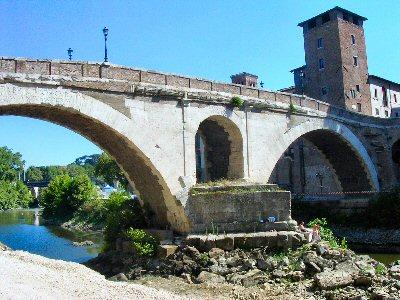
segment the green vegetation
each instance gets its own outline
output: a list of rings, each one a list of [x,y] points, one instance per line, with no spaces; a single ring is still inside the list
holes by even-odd
[[[332,231],[328,226],[328,221],[324,218],[321,219],[317,218],[308,223],[308,227],[312,227],[315,225],[319,225],[320,227],[320,234],[321,240],[328,242],[329,246],[334,249],[340,249],[344,250],[348,248],[346,240],[343,237],[342,241],[335,237]]]
[[[76,159],[75,162],[66,166],[40,166],[38,167],[32,166],[27,169],[26,176],[26,180],[31,181],[49,181],[53,180],[56,176],[68,174],[71,177],[75,177],[81,175],[87,175],[95,184],[100,185],[104,184],[104,180],[102,178],[95,175],[95,166],[97,163],[100,156],[101,155],[96,154],[88,156],[83,156]]]
[[[106,216],[104,234],[105,246],[105,250],[112,249],[116,239],[123,238],[125,233],[132,228],[145,228],[147,224],[142,208],[140,205],[139,201],[131,199],[129,195],[125,192],[116,192],[111,194],[105,205],[106,205]]]
[[[244,104],[244,100],[237,96],[235,96],[231,98],[230,104],[234,107],[236,107],[241,108]]]
[[[70,177],[68,174],[56,176],[51,182],[49,186],[43,192],[41,196],[40,202],[43,207],[43,215],[45,218],[65,220],[71,218],[81,207],[84,203],[88,203],[99,197],[95,187],[87,175],[79,175],[75,177]]]
[[[140,256],[142,256],[153,257],[157,252],[158,241],[152,236],[143,230],[139,229],[134,229],[130,228],[126,233],[126,236],[129,241],[131,241],[136,254]]]
[[[11,181],[0,180],[0,210],[12,209],[19,208],[26,208],[31,205],[33,200],[32,195],[27,187],[23,183],[22,181],[17,181],[9,182]]]
[[[290,113],[294,113],[298,112],[298,110],[292,102],[289,104],[289,111]]]
[[[19,179],[23,171],[24,165],[21,154],[17,152],[15,153],[7,147],[0,147],[0,210],[19,208],[25,208],[32,204],[33,198],[28,188]]]
[[[107,184],[112,185],[116,183],[126,189],[128,188],[129,184],[124,174],[115,161],[110,155],[105,152],[103,152],[99,158],[95,166],[95,175],[103,179]]]

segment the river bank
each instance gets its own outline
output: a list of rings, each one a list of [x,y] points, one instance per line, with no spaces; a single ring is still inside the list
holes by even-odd
[[[400,260],[388,268],[366,255],[356,255],[353,251],[346,249],[334,249],[324,242],[316,244],[306,244],[295,250],[273,250],[268,247],[264,247],[250,250],[240,249],[225,251],[219,248],[212,248],[208,251],[202,251],[192,246],[181,245],[177,246],[169,245],[164,247],[166,258],[151,258],[139,257],[129,252],[113,251],[101,254],[96,258],[89,261],[86,265],[108,277],[124,280],[132,280],[152,286],[156,283],[167,285],[166,281],[170,282],[171,287],[181,281],[180,289],[187,291],[202,289],[206,286],[212,286],[214,290],[207,290],[208,295],[219,296],[227,291],[239,299],[387,299],[400,299]]]
[[[115,299],[184,299],[184,298],[172,293],[132,283],[113,282],[107,280],[100,274],[80,264],[49,259],[44,257],[20,251],[0,251],[0,298],[5,299]]]

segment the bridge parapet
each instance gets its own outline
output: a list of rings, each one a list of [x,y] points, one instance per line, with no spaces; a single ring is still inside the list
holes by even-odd
[[[244,96],[244,97],[257,102],[281,103],[285,105],[291,104],[301,107],[324,113],[348,120],[356,122],[379,126],[400,126],[400,119],[383,119],[365,115],[350,111],[306,96],[273,91],[240,85],[184,76],[162,72],[94,62],[54,60],[40,60],[21,58],[0,57],[0,73],[16,73],[36,75],[53,76],[51,75],[70,77],[74,80],[79,81],[72,84],[67,80],[62,81],[62,85],[84,88],[88,87],[93,88],[93,82],[97,79],[103,79],[115,81],[110,83],[101,82],[98,86],[98,90],[105,90],[121,92],[133,92],[132,87],[129,83],[141,83],[160,86],[170,86],[176,88],[181,88]],[[84,78],[92,79],[90,83],[80,80]]]

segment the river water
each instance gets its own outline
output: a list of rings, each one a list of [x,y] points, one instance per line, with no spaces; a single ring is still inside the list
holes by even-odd
[[[58,226],[45,226],[41,224],[41,219],[38,208],[28,210],[18,210],[0,211],[0,241],[14,250],[22,250],[50,258],[81,263],[97,256],[100,250],[102,243],[102,236],[98,233],[85,233],[74,231],[64,229]],[[94,246],[74,246],[71,242],[81,242],[87,240],[94,242]]]

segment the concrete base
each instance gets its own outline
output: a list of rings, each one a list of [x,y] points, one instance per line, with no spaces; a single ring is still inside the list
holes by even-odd
[[[286,230],[293,230],[296,224],[292,224],[291,215],[291,197],[290,192],[280,190],[274,185],[268,185],[254,184],[243,182],[235,182],[222,185],[197,185],[191,189],[185,210],[189,217],[191,225],[191,232],[204,234],[209,233],[216,234],[220,234],[232,232],[250,232],[275,230],[279,231]],[[269,217],[273,217],[276,221],[270,223],[267,221]]]
[[[238,233],[222,235],[189,235],[183,242],[185,245],[192,246],[201,251],[208,251],[213,248],[219,248],[228,251],[235,249],[235,248],[248,249],[267,247],[272,250],[281,249],[296,248],[306,243],[306,236],[302,233],[291,231],[282,231],[278,232],[274,231],[268,232],[244,233]]]

